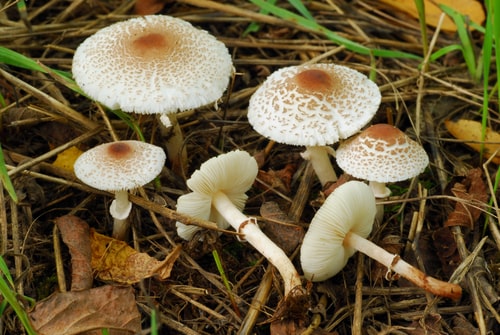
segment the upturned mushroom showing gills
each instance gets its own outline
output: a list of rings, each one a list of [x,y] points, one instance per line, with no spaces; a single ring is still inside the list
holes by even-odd
[[[177,212],[203,219],[216,221],[220,228],[232,227],[242,235],[242,240],[249,242],[252,246],[269,260],[279,271],[284,281],[285,296],[295,287],[301,287],[300,276],[284,251],[273,242],[261,231],[254,218],[248,217],[241,212],[245,204],[247,197],[245,193],[251,187],[258,173],[257,161],[245,151],[234,151],[211,158],[202,164],[200,168],[193,173],[187,184],[192,192],[178,197]],[[191,239],[198,227],[191,227],[177,221],[177,231],[179,236],[187,240]]]
[[[194,27],[188,21],[164,15],[148,15],[116,23],[100,30],[80,44],[74,54],[72,72],[76,82],[88,96],[112,109],[120,109],[125,112],[144,114],[160,114],[167,117],[161,117],[163,124],[172,121],[172,125],[177,126],[175,113],[200,107],[217,102],[227,88],[233,69],[232,59],[225,45],[207,32]],[[182,134],[179,127],[172,127],[175,135],[167,145],[169,159],[177,159],[182,152]]]
[[[429,276],[401,259],[399,255],[392,254],[365,238],[370,234],[376,212],[375,199],[372,191],[368,185],[358,181],[350,181],[340,186],[333,191],[313,218],[304,238],[301,248],[300,260],[305,277],[313,281],[322,281],[332,277],[343,269],[349,259],[355,252],[359,251],[384,265],[391,271],[397,273],[411,282],[427,291],[436,295],[456,300],[460,298],[462,290],[459,285],[442,281]]]
[[[128,198],[128,191],[144,185],[154,179],[161,171],[166,159],[164,151],[159,147],[144,142],[129,140],[102,144],[91,149],[82,154],[74,163],[74,172],[81,181],[90,186],[100,190],[114,192],[115,198],[110,207],[110,214],[114,218],[113,237],[120,239],[125,239],[129,224],[127,219],[131,210],[132,205]]]
[[[355,70],[344,66],[332,64],[314,64],[282,68],[270,75],[251,97],[248,109],[248,120],[257,132],[277,142],[293,145],[302,145],[307,147],[303,157],[310,160],[323,187],[328,182],[335,181],[337,177],[328,156],[334,154],[333,148],[329,146],[356,133],[372,119],[378,109],[381,100],[381,96],[378,86],[363,74]]]

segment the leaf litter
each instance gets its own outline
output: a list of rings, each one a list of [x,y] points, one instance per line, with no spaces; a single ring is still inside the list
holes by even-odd
[[[130,198],[139,206],[132,212],[133,247],[106,239],[111,223],[106,211],[112,195],[85,187],[67,170],[52,163],[60,153],[46,154],[94,128],[94,133],[72,144],[82,150],[116,138],[131,139],[137,135],[121,120],[47,75],[10,66],[1,68],[0,87],[6,107],[2,107],[2,147],[10,172],[16,184],[26,195],[17,207],[4,202],[0,212],[9,226],[2,225],[1,253],[5,255],[24,292],[39,302],[30,314],[40,333],[58,334],[88,331],[101,327],[135,333],[141,328],[146,332],[153,308],[159,314],[160,333],[177,334],[265,334],[352,334],[354,329],[365,329],[371,334],[390,332],[405,334],[441,333],[467,331],[483,333],[500,331],[497,314],[498,248],[490,239],[482,245],[477,244],[484,232],[483,219],[489,209],[476,177],[461,180],[446,197],[436,176],[445,171],[446,177],[461,176],[481,164],[478,153],[465,146],[478,138],[455,136],[446,123],[451,119],[478,120],[476,111],[482,92],[464,73],[462,56],[452,52],[444,59],[430,63],[423,89],[418,91],[419,62],[409,59],[376,58],[378,83],[384,100],[372,123],[392,123],[410,135],[419,138],[434,157],[432,165],[418,179],[430,192],[424,209],[412,182],[391,185],[394,195],[385,201],[384,221],[372,233],[371,239],[397,254],[403,244],[413,246],[415,242],[406,238],[414,215],[422,216],[422,240],[430,238],[433,243],[420,243],[419,252],[444,262],[430,270],[442,279],[452,279],[455,271],[471,272],[477,279],[460,282],[467,294],[458,302],[428,300],[420,291],[380,277],[386,273],[366,259],[357,273],[357,258],[352,259],[341,274],[322,284],[307,284],[308,300],[298,302],[300,315],[278,313],[283,307],[293,313],[291,306],[282,305],[282,282],[259,254],[227,232],[213,234],[213,238],[192,241],[193,248],[178,249],[183,243],[175,236],[175,199],[187,191],[185,179],[208,158],[237,148],[258,154],[268,143],[251,129],[244,116],[249,96],[270,73],[282,67],[312,61],[341,62],[368,74],[372,59],[340,48],[322,35],[273,16],[256,16],[260,9],[244,1],[219,2],[200,0],[184,0],[175,2],[137,1],[146,11],[182,17],[213,33],[231,49],[236,69],[234,83],[221,103],[179,116],[190,158],[186,175],[176,175],[167,166],[157,186],[149,186]],[[0,44],[24,54],[52,68],[70,71],[72,52],[82,40],[100,28],[134,14],[131,1],[98,1],[90,3],[77,2],[71,7],[56,3],[41,8],[37,2],[26,2],[36,40],[21,23],[15,5],[0,11],[10,25],[0,25]],[[276,144],[268,151],[260,176],[268,181],[251,190],[245,212],[262,217],[261,225],[277,238],[294,260],[304,230],[323,200],[336,186],[322,190],[299,157],[300,148]],[[303,3],[320,23],[348,38],[380,48],[402,50],[419,55],[422,51],[418,21],[396,16],[378,1],[369,0],[353,2],[312,1]],[[53,262],[52,222],[71,212],[91,226],[88,235],[96,237],[101,271],[89,274],[76,252],[62,256],[83,271],[80,275],[72,265],[71,292],[59,292]],[[155,118],[135,115],[131,117],[149,142],[160,144],[164,141]],[[240,315],[235,312],[210,250],[218,248]],[[490,132],[498,131],[498,101],[492,96],[489,120]],[[12,311],[1,315],[8,333],[20,333]],[[454,34],[440,33],[436,41],[437,48],[460,42]],[[439,109],[419,110],[418,98],[443,102]],[[170,250],[179,250],[178,258],[168,270],[157,260],[166,258]],[[123,265],[140,264],[154,254],[152,265],[127,273]],[[432,115],[432,132],[417,124],[422,112]],[[258,21],[260,29],[243,38],[243,33],[251,22]],[[28,263],[14,262],[11,253],[23,254]],[[109,307],[104,313],[92,313],[89,305]],[[277,1],[278,6],[294,11],[293,2]],[[477,31],[469,32],[479,46],[483,36]],[[114,315],[118,310],[123,317],[111,320],[100,314]],[[475,259],[464,265],[463,250]],[[450,216],[459,226],[443,227]],[[155,269],[165,269],[163,280],[156,275]],[[100,305],[105,295],[113,297],[108,304]],[[109,284],[121,278],[123,287]],[[255,299],[260,307],[250,314]],[[354,317],[356,309],[362,310],[362,318]],[[457,242],[456,227],[464,240]],[[84,315],[89,322],[80,322],[78,315]],[[494,163],[486,166],[494,176]],[[308,306],[321,306],[321,313]],[[272,315],[288,316],[277,321]],[[49,322],[50,311],[57,322]],[[271,201],[279,207],[266,208]],[[68,300],[79,309],[67,307]],[[436,233],[446,228],[447,236]],[[280,157],[294,157],[290,163]]]

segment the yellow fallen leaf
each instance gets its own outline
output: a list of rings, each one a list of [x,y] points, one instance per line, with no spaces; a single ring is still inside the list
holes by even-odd
[[[445,126],[452,136],[458,139],[463,140],[466,145],[479,152],[481,149],[481,142],[482,126],[480,122],[471,120],[459,119],[461,120],[453,121],[449,120],[445,121]],[[484,142],[484,156],[489,159],[492,155],[496,155],[491,160],[496,164],[500,164],[500,134],[489,128],[486,128],[486,132]]]
[[[52,164],[54,166],[69,171],[73,171],[73,167],[74,163],[79,156],[83,153],[81,150],[74,146],[71,147],[59,153],[56,159]]]
[[[426,16],[426,23],[431,26],[436,27],[442,11],[437,4],[443,4],[456,10],[456,11],[469,17],[471,21],[481,24],[485,19],[485,13],[482,5],[479,1],[471,0],[438,0],[434,1],[428,0],[424,0]],[[418,19],[418,12],[415,4],[415,0],[380,0],[383,2],[413,17]],[[456,26],[452,19],[446,16],[443,22],[441,29],[445,31],[452,32],[456,32]]]
[[[91,229],[91,247],[92,253],[91,266],[97,277],[102,280],[125,284],[131,284],[136,283],[145,278],[154,276],[161,280],[167,279],[176,260],[180,254],[181,246],[177,246],[162,262],[144,253],[140,253],[122,241],[100,234]]]

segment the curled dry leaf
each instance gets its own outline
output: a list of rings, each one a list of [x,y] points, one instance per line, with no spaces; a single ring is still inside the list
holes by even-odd
[[[286,164],[284,168],[280,170],[270,170],[266,171],[262,170],[259,170],[257,178],[266,184],[279,191],[285,194],[289,194],[291,190],[291,183],[293,175],[297,169],[297,165],[293,163],[288,163],[290,164]],[[262,186],[260,183],[258,186]]]
[[[91,230],[92,267],[98,277],[103,280],[126,284],[131,284],[136,283],[145,278],[156,277],[161,280],[167,279],[176,260],[180,254],[181,248],[179,244],[162,262],[144,253],[140,253],[126,244],[125,242],[108,237]]]
[[[480,122],[471,120],[459,119],[461,120],[453,121],[449,120],[445,121],[445,126],[450,134],[456,138],[464,141],[466,145],[478,152],[481,150],[481,144],[482,126]],[[487,127],[484,140],[484,154],[487,159],[494,155],[491,161],[496,164],[500,164],[500,134]]]
[[[84,291],[73,292],[55,293],[45,300],[38,302],[29,314],[30,322],[39,335],[69,335],[106,328],[115,330],[109,334],[137,334],[141,329],[141,317],[136,305],[134,293],[132,287],[118,287],[108,285]]]
[[[455,197],[461,199],[461,201],[457,201],[453,212],[449,215],[447,220],[444,225],[445,227],[456,226],[462,226],[472,228],[479,217],[481,213],[481,210],[488,198],[487,188],[482,178],[482,172],[480,168],[470,169],[462,183],[455,183],[452,188],[451,191]]]

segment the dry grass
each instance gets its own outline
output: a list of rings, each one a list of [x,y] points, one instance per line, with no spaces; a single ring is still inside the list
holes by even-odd
[[[134,247],[160,258],[175,244],[183,243],[184,251],[168,281],[147,280],[136,288],[139,306],[144,315],[144,330],[148,327],[148,315],[154,304],[160,314],[161,334],[269,334],[269,325],[264,322],[272,316],[283,291],[281,280],[264,259],[247,245],[237,242],[233,235],[207,236],[204,243],[185,243],[176,236],[174,214],[163,207],[174,209],[176,198],[187,191],[185,180],[201,163],[214,156],[238,148],[254,154],[265,147],[268,141],[253,130],[246,120],[246,107],[253,90],[273,71],[284,66],[323,61],[345,64],[367,74],[372,70],[370,58],[349,52],[321,36],[289,22],[257,14],[256,8],[243,1],[227,1],[223,6],[211,1],[182,0],[167,3],[162,13],[179,17],[211,32],[227,45],[233,56],[236,73],[233,84],[217,110],[212,107],[179,116],[190,158],[189,169],[183,177],[166,171],[161,175],[162,189],[146,188],[145,193],[133,198],[136,205],[132,215]],[[19,293],[41,300],[58,289],[54,260],[53,219],[71,212],[75,213],[101,232],[109,233],[112,224],[107,213],[110,195],[85,187],[71,174],[51,166],[56,154],[72,144],[84,149],[112,140],[114,134],[121,139],[135,138],[134,133],[120,120],[45,75],[1,66],[0,89],[9,106],[1,110],[1,142],[20,201],[16,207],[8,198],[0,199],[0,220],[9,233],[2,238],[2,250],[15,276]],[[469,79],[461,55],[452,54],[430,65],[425,73],[419,72],[417,60],[376,58],[376,80],[383,94],[382,105],[372,123],[389,122],[423,143],[431,159],[431,166],[416,181],[397,184],[399,192],[386,203],[387,211],[382,224],[374,229],[372,239],[381,245],[389,235],[397,237],[392,246],[403,252],[406,259],[419,259],[430,275],[449,280],[436,256],[433,232],[442,226],[454,205],[449,182],[474,167],[482,167],[479,156],[451,138],[443,126],[443,120],[457,117],[480,119],[483,90]],[[380,280],[377,267],[366,258],[354,256],[343,272],[326,282],[312,285],[310,319],[319,321],[319,328],[341,334],[424,334],[423,329],[415,329],[419,323],[433,328],[430,333],[462,334],[463,321],[484,333],[500,333],[498,314],[498,240],[490,228],[498,223],[497,218],[483,216],[473,230],[454,231],[462,238],[466,253],[472,252],[484,235],[489,237],[477,253],[485,262],[479,265],[480,270],[461,281],[465,294],[459,303],[437,299],[403,283]],[[13,5],[0,12],[0,45],[15,50],[54,68],[70,71],[73,52],[80,42],[99,29],[130,16],[132,1],[68,1],[28,2],[28,13],[33,32],[27,31]],[[307,6],[319,22],[343,36],[368,46],[422,54],[418,21],[394,13],[373,0],[334,1],[308,1]],[[304,228],[314,214],[321,189],[298,154],[303,148],[275,144],[264,166],[264,170],[280,170],[288,161],[298,163],[289,195],[262,185],[253,188],[245,211],[256,216],[263,201],[275,201]],[[159,145],[163,143],[155,117],[135,116],[147,140]],[[232,306],[211,254],[212,249],[219,250],[238,308]],[[3,334],[22,333],[13,313],[5,312],[0,325]],[[489,124],[498,129],[498,102],[491,100]],[[256,294],[261,294],[265,302],[258,315],[248,311]],[[242,33],[253,20],[262,24],[259,32],[242,38]],[[456,36],[440,34],[435,45],[441,47],[456,41]],[[496,167],[488,163],[486,178],[493,182]],[[81,118],[66,118],[71,111],[77,111]],[[419,230],[416,239],[407,239],[417,226]],[[69,259],[63,248],[63,257]]]

